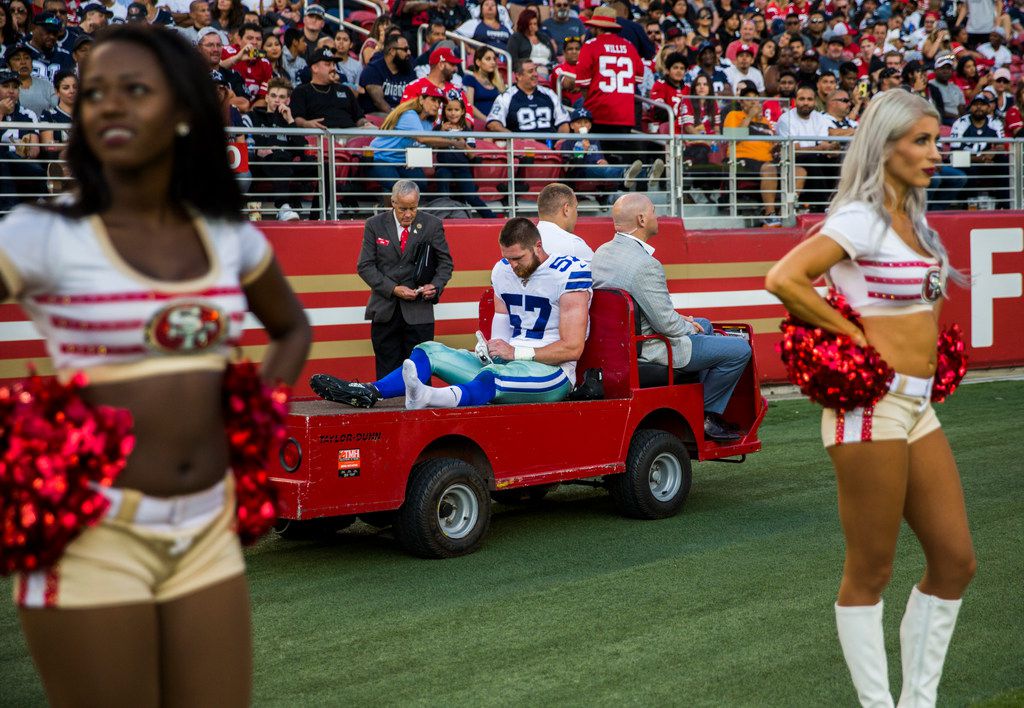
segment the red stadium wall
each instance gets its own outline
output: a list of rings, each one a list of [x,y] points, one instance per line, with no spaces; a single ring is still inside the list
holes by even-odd
[[[743,321],[753,324],[761,372],[766,381],[782,381],[783,373],[774,349],[783,308],[762,287],[768,268],[803,236],[804,229],[762,229],[738,231],[686,231],[680,219],[660,219],[661,231],[651,242],[665,268],[674,303],[681,312],[703,315],[718,321]],[[326,223],[267,223],[263,227],[314,325],[314,346],[297,393],[309,393],[304,382],[312,372],[326,372],[366,380],[374,376],[368,324],[362,318],[369,291],[354,271],[363,231],[360,222]],[[963,212],[935,215],[930,221],[943,236],[956,267],[975,276],[975,286],[969,290],[954,288],[943,313],[943,321],[961,323],[971,344],[972,369],[1024,365],[1024,301],[1021,282],[1024,277],[1024,232],[1021,212]],[[489,283],[489,272],[497,257],[498,222],[459,220],[445,224],[456,271],[437,308],[436,339],[454,346],[472,346],[479,294]],[[24,376],[27,362],[34,362],[42,374],[50,372],[42,343],[16,304],[0,304],[0,380]],[[576,231],[595,249],[614,234],[609,219],[581,219]],[[246,355],[259,359],[267,340],[261,330],[250,329],[242,340]]]

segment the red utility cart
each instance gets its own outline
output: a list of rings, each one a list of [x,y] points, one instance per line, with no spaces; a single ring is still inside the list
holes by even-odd
[[[691,490],[691,459],[740,461],[762,447],[756,433],[768,407],[760,392],[753,356],[723,416],[745,432],[737,443],[723,444],[704,439],[702,384],[669,380],[670,367],[638,368],[637,318],[633,300],[622,290],[595,290],[590,312],[590,335],[576,371],[598,368],[602,371],[604,398],[599,400],[406,411],[402,398],[383,402],[371,409],[357,409],[317,399],[297,399],[292,403],[287,438],[280,451],[281,470],[273,478],[281,498],[282,534],[287,536],[346,527],[358,516],[374,525],[393,525],[396,538],[407,551],[424,557],[448,557],[473,552],[479,545],[489,525],[492,497],[500,502],[538,499],[558,483],[584,480],[605,485],[623,514],[653,520],[677,514]],[[480,329],[488,334],[493,313],[493,293],[487,290],[480,302]],[[715,324],[732,336],[750,337],[751,329],[744,324]]]

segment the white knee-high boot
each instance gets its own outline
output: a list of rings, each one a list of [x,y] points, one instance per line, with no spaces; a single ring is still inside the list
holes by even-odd
[[[892,708],[893,700],[889,688],[887,660],[885,648],[882,622],[884,602],[880,600],[875,606],[835,606],[837,629],[842,650],[861,704],[865,708]]]
[[[899,703],[900,708],[930,708],[935,706],[937,693],[946,654],[962,600],[946,600],[920,592],[916,586],[912,590],[900,628],[903,683]]]

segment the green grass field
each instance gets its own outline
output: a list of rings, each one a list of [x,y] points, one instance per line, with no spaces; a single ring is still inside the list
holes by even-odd
[[[799,400],[773,404],[761,433],[765,449],[741,465],[697,464],[691,496],[680,516],[652,523],[619,518],[604,491],[566,486],[532,509],[498,507],[482,549],[469,557],[430,562],[403,556],[389,536],[359,523],[327,544],[268,539],[249,552],[255,643],[255,703],[260,706],[431,705],[518,705],[853,706],[856,701],[835,636],[832,606],[844,553],[835,508],[835,481],[818,438],[819,409]],[[1024,454],[1020,436],[1024,381],[967,385],[938,410],[961,467],[980,570],[966,597],[944,674],[939,705],[1024,706]],[[22,707],[44,702],[9,601],[0,603],[0,704]],[[906,530],[900,541],[893,581],[885,596],[891,683],[899,693],[898,625],[909,590],[923,569],[923,556]]]

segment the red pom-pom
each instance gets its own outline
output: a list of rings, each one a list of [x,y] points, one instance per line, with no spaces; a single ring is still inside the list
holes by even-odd
[[[86,528],[99,522],[110,503],[95,487],[110,486],[124,467],[134,444],[131,414],[126,410],[92,405],[82,399],[80,393],[87,381],[79,374],[67,384],[33,375],[26,382],[0,388],[0,566],[0,574],[45,568],[57,561],[68,544]]]
[[[256,364],[245,361],[228,366],[223,385],[223,401],[225,428],[229,444],[230,463],[236,482],[237,516],[237,531],[243,544],[252,544],[272,528],[277,519],[277,494],[270,481],[267,468],[272,455],[285,438],[289,391],[285,385],[270,386],[261,379]]]
[[[937,364],[932,389],[931,400],[940,404],[954,392],[966,373],[968,358],[966,352],[966,345],[961,328],[957,324],[953,324],[939,334],[937,346]]]
[[[850,337],[815,327],[790,315],[780,325],[783,337],[777,348],[786,370],[788,379],[813,401],[825,407],[846,410],[874,405],[886,393],[895,373],[872,346],[862,347],[855,344]],[[843,317],[860,326],[859,314],[850,307],[843,296],[831,290],[826,299]]]

